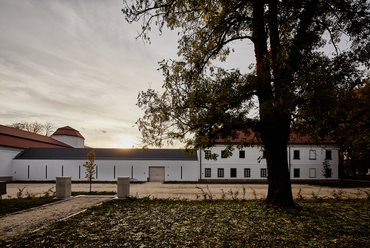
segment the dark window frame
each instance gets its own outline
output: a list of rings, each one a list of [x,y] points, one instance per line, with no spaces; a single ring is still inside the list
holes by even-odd
[[[267,177],[267,169],[265,168],[261,168],[260,173],[260,177],[263,178]]]
[[[249,168],[244,168],[244,177],[251,177],[251,169]]]
[[[221,158],[226,158],[225,155],[225,150],[222,150],[221,153]]]
[[[239,158],[243,158],[244,160],[245,156],[245,150],[240,150],[239,153]]]
[[[222,177],[223,179],[224,175],[224,168],[218,168],[217,172],[217,176],[220,177]]]
[[[205,177],[211,177],[211,168],[205,168]]]
[[[326,150],[325,153],[325,160],[332,160],[332,150]]]
[[[293,150],[293,159],[296,160],[300,160],[300,150]]]
[[[236,178],[237,176],[237,168],[230,168],[230,178]]]
[[[300,178],[300,169],[298,168],[294,168],[293,173],[293,177],[296,178]]]

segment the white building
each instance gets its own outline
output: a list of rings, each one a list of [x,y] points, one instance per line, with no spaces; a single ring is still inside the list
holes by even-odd
[[[222,153],[225,147],[220,144],[206,151],[200,151],[193,156],[178,149],[151,149],[147,150],[135,149],[94,149],[96,156],[95,164],[97,165],[95,179],[101,181],[116,181],[118,176],[129,176],[131,180],[144,181],[179,181],[218,180],[223,181],[240,180],[244,181],[253,180],[267,180],[266,162],[259,147],[248,147],[241,150],[235,149],[232,157],[223,158]],[[0,180],[54,180],[58,176],[71,176],[73,180],[85,180],[85,174],[86,168],[82,166],[87,160],[87,155],[93,148],[84,148],[84,138],[78,131],[70,127],[59,128],[51,137],[47,137],[7,127],[0,125]],[[307,138],[299,138],[295,137],[290,140],[287,150],[291,179],[302,180],[321,180],[325,178],[322,172],[324,160],[330,161],[331,169],[329,179],[338,179],[338,154],[336,145],[331,142],[314,143]],[[210,152],[219,154],[218,160],[205,160],[205,152]]]

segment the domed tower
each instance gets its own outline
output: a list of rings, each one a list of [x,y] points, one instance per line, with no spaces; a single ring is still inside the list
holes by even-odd
[[[68,126],[63,127],[59,128],[58,128],[51,137],[52,138],[71,146],[75,148],[84,148],[84,137],[76,130]]]

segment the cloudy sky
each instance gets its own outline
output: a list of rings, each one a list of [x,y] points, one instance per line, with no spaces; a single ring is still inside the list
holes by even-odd
[[[134,122],[144,114],[135,104],[138,93],[151,87],[160,90],[164,79],[157,69],[159,60],[167,59],[176,59],[177,32],[165,31],[162,36],[154,27],[151,35],[152,45],[145,44],[140,40],[135,40],[140,24],[127,24],[121,11],[123,5],[122,0],[52,0],[0,0],[0,124],[4,125],[24,121],[52,122],[56,128],[68,125],[78,130],[85,138],[85,145],[96,147],[140,147],[140,134]],[[253,49],[249,42],[233,44],[236,49],[225,64],[226,68],[239,68],[246,73],[249,64],[254,62]]]

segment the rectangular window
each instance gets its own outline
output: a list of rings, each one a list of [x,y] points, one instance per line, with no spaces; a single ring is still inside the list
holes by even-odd
[[[205,177],[211,177],[211,168],[205,168]]]
[[[326,150],[326,151],[325,155],[326,153],[325,159],[327,160],[331,160],[332,158],[332,154],[331,150]]]
[[[325,177],[327,178],[331,178],[332,176],[332,169],[326,169],[326,176]]]
[[[296,169],[298,168],[294,169],[294,178],[299,178],[300,176],[300,169]]]
[[[300,151],[298,150],[294,150],[293,157],[293,159],[299,160],[300,158]]]
[[[312,160],[316,160],[316,150],[310,150],[309,153],[309,159]]]
[[[225,153],[225,151],[223,149],[221,152],[221,158],[226,158]]]
[[[244,151],[239,151],[239,158],[245,158],[245,151],[243,150]]]
[[[205,157],[212,155],[211,154],[211,150],[205,150]]]
[[[235,168],[231,168],[230,171],[230,177],[237,177],[237,169]]]
[[[250,168],[245,168],[244,171],[244,177],[250,177],[251,176],[250,172]]]
[[[224,177],[224,169],[222,168],[218,168],[218,177]]]
[[[47,164],[45,167],[45,177],[47,180]]]
[[[312,178],[316,178],[316,169],[314,168],[310,168],[309,171],[309,177]]]
[[[261,177],[267,177],[267,169],[263,168],[261,170]]]

